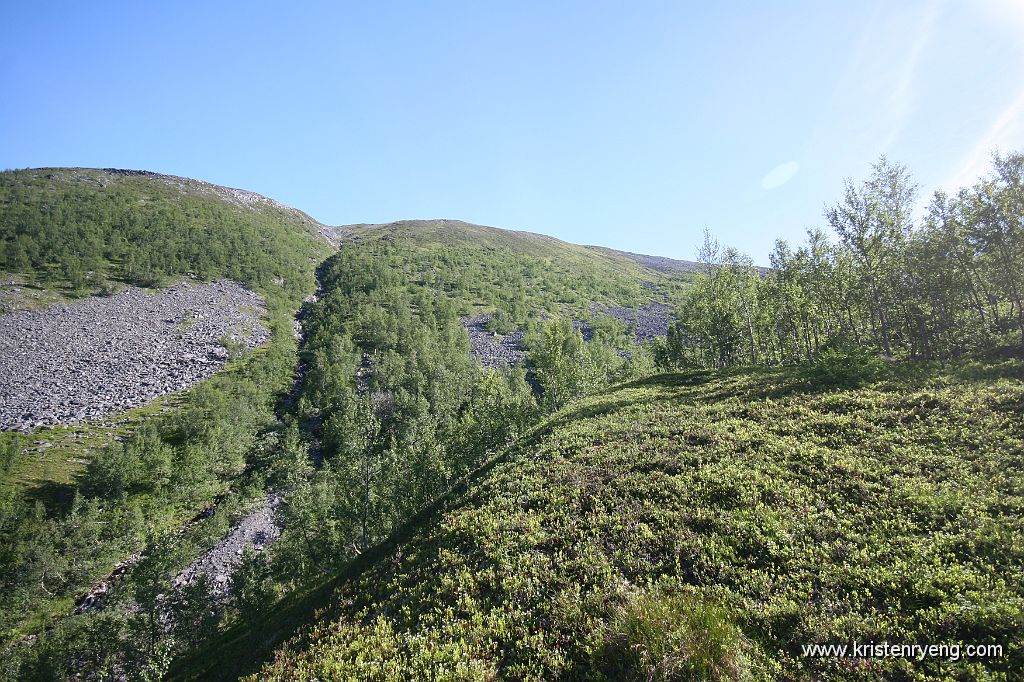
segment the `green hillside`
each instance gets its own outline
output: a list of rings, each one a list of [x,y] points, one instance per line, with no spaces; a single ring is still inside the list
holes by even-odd
[[[322,295],[306,316],[303,354],[308,367],[295,411],[301,423],[313,425],[324,466],[301,480],[293,478],[284,513],[284,529],[273,556],[274,571],[286,584],[343,566],[387,536],[495,451],[524,432],[542,413],[615,382],[650,374],[654,367],[649,344],[638,344],[623,322],[589,310],[593,303],[639,303],[657,294],[640,284],[648,276],[627,262],[607,259],[561,242],[534,254],[537,237],[460,224],[431,224],[422,229],[406,224],[362,229],[342,239],[340,252],[326,261],[320,272]],[[483,368],[471,356],[472,343],[489,343],[501,334],[520,339],[520,365]],[[495,312],[493,331],[478,331],[474,342],[467,333],[465,317],[481,310]],[[571,320],[589,325],[591,339],[586,344]]]
[[[300,212],[253,193],[156,173],[90,169],[36,169],[0,173],[0,270],[5,285],[14,281],[19,295],[3,299],[4,308],[29,308],[91,295],[107,296],[130,284],[156,288],[183,278],[238,280],[264,297],[271,338],[263,347],[231,362],[226,369],[185,391],[119,415],[116,425],[101,419],[68,426],[39,427],[29,435],[0,432],[0,644],[5,645],[54,626],[72,611],[76,598],[122,562],[232,489],[244,489],[243,497],[259,493],[261,471],[256,459],[281,427],[276,403],[292,386],[297,359],[292,320],[303,299],[315,291],[315,268],[334,249],[317,222]],[[181,562],[225,531],[232,504],[225,504],[221,515],[196,529],[213,537],[183,538]],[[32,442],[54,447],[33,449]]]
[[[332,233],[357,242],[387,240],[405,243],[414,250],[417,261],[429,264],[429,271],[424,273],[423,283],[427,286],[441,285],[446,292],[459,292],[465,313],[470,307],[523,306],[529,300],[529,311],[547,310],[553,312],[567,306],[576,311],[585,311],[591,302],[612,303],[627,306],[641,304],[651,299],[651,292],[643,290],[642,283],[669,280],[670,276],[643,266],[625,254],[573,244],[540,234],[475,225],[455,220],[412,220],[378,225],[354,225],[331,229]]]
[[[0,485],[0,675],[16,679],[119,678],[272,679],[1011,680],[1024,668],[1024,520],[1024,355],[1024,232],[1024,155],[993,156],[993,173],[951,197],[938,192],[920,220],[909,171],[883,158],[824,215],[833,233],[812,229],[802,245],[778,241],[768,270],[706,233],[698,264],[568,243],[544,236],[440,219],[327,227],[266,197],[186,179],[131,171],[52,169],[0,173],[1,270],[31,293],[14,307],[114,291],[127,284],[157,286],[185,277],[238,279],[266,297],[273,340],[165,404],[143,406],[115,431],[85,435],[78,467],[53,474],[64,495]],[[230,588],[222,598],[203,580],[170,595],[169,581],[262,503],[274,536],[257,550],[229,549],[237,563],[206,577]],[[804,647],[857,644],[945,646],[930,656],[811,655]],[[133,552],[140,561],[113,585],[102,609],[70,615],[75,598]],[[9,480],[29,439],[1,434],[0,472]],[[216,512],[177,534],[183,522],[222,496]],[[966,645],[996,645],[1002,649],[972,658]],[[302,299],[300,345],[293,324]]]
[[[205,279],[225,277],[244,282],[268,298],[272,309],[279,298],[288,300],[293,307],[313,288],[312,272],[329,247],[318,223],[303,213],[256,194],[189,179],[147,172],[109,169],[47,168],[0,172],[0,273],[8,273],[39,289],[54,289],[71,296],[108,292],[122,284],[159,285],[186,274]]]
[[[825,390],[797,369],[675,373],[617,387],[554,415],[519,444],[486,464],[423,522],[376,553],[372,564],[345,574],[314,623],[285,645],[254,679],[751,679],[1009,679],[1024,666],[1019,636],[1024,612],[1022,473],[1024,364],[1010,363],[894,371],[861,389]],[[855,641],[1002,643],[1003,657],[975,660],[858,660],[801,658],[800,644]],[[232,660],[209,661],[205,674],[232,674]]]
[[[99,424],[38,430],[31,438],[60,441],[45,457],[25,458],[26,438],[3,433],[4,477],[22,485],[0,487],[0,529],[8,549],[0,554],[0,574],[5,584],[0,631],[18,655],[7,664],[19,676],[47,678],[85,669],[106,675],[123,660],[160,667],[155,640],[136,637],[145,577],[130,573],[110,599],[115,608],[68,617],[76,597],[111,571],[116,562],[140,550],[159,559],[162,582],[217,540],[239,506],[272,489],[285,495],[284,532],[269,565],[280,591],[296,589],[320,571],[340,569],[354,554],[378,542],[495,450],[533,423],[539,409],[523,369],[486,372],[470,360],[464,317],[494,311],[494,333],[523,333],[535,356],[544,346],[543,331],[573,318],[593,325],[594,340],[584,348],[579,332],[567,328],[576,353],[558,361],[569,376],[531,369],[533,385],[575,396],[651,370],[650,352],[634,343],[625,325],[591,310],[593,304],[636,306],[666,298],[679,279],[640,267],[629,259],[543,237],[443,220],[328,229],[299,212],[251,193],[153,173],[73,169],[48,169],[0,174],[6,270],[30,293],[16,307],[90,295],[106,295],[127,284],[157,287],[183,276],[239,279],[267,298],[273,341],[175,399],[132,411],[133,420],[115,428]],[[324,296],[309,308],[301,354],[292,335],[292,317],[302,299],[313,292],[318,268]],[[227,490],[230,501],[184,537],[166,535]],[[299,360],[306,361],[305,381],[295,406],[277,402],[291,388]],[[233,603],[217,614],[225,626],[246,621],[245,607]],[[180,634],[161,643],[177,656],[189,650],[191,635]],[[321,443],[324,468],[310,471],[309,438]],[[97,636],[113,654],[92,658]],[[46,637],[27,645],[23,635],[46,631]],[[360,501],[352,492],[365,488],[368,496]],[[352,467],[370,465],[373,475]]]

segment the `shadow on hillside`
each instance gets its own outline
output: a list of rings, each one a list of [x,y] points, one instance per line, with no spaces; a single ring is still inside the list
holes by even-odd
[[[47,481],[26,490],[25,497],[30,506],[42,501],[48,516],[52,518],[65,516],[70,510],[75,497],[76,487],[70,484]]]
[[[583,405],[555,416],[533,434],[533,438],[542,438],[559,429],[578,421],[601,418],[624,409],[667,402],[690,402],[704,404],[737,398],[745,400],[770,399],[775,400],[798,394],[819,394],[833,390],[837,387],[815,383],[811,378],[807,368],[743,368],[718,370],[698,370],[657,375],[615,386],[595,395],[595,397],[607,396],[612,399]],[[649,393],[631,394],[627,392],[636,389],[650,389]],[[617,399],[613,397],[623,393],[624,397]]]
[[[271,608],[272,620],[257,628],[240,624],[233,625],[186,658],[174,661],[166,679],[175,680],[233,680],[258,673],[263,666],[272,660],[275,650],[314,622],[335,619],[342,615],[339,606],[332,601],[332,595],[346,584],[355,581],[366,571],[395,554],[399,547],[410,540],[423,526],[434,521],[447,510],[461,506],[476,483],[487,476],[493,469],[521,450],[524,444],[516,444],[491,458],[454,485],[444,494],[404,523],[384,541],[357,556],[334,575],[289,593]]]
[[[1024,361],[1011,357],[1004,357],[994,361],[981,363],[971,362],[948,366],[949,373],[960,381],[985,382],[1001,379],[1011,379],[1024,380]],[[1023,355],[1024,351],[1020,351]]]
[[[564,411],[552,418],[531,434],[528,440],[532,443],[569,424],[583,420],[599,418],[631,407],[665,401],[667,396],[662,392],[647,396],[632,396],[585,405]],[[592,397],[613,396],[629,389],[674,389],[704,385],[715,378],[713,371],[695,371],[691,372],[656,375],[614,386],[596,394]]]

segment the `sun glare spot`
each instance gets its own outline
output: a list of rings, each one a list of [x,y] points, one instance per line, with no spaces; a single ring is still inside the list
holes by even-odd
[[[780,187],[790,181],[797,173],[799,169],[799,163],[795,161],[791,161],[786,163],[781,164],[770,171],[761,181],[762,187],[767,190],[771,190]]]

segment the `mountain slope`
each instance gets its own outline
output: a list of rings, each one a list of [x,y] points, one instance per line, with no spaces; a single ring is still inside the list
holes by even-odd
[[[108,296],[126,285],[160,287],[183,277],[237,279],[264,296],[272,334],[269,343],[171,400],[122,415],[115,421],[35,430],[30,438],[1,433],[3,482],[20,481],[21,486],[0,486],[0,523],[6,550],[0,554],[0,575],[5,587],[0,631],[16,647],[22,635],[49,631],[8,663],[20,675],[46,669],[74,670],[90,652],[80,642],[110,617],[131,619],[141,610],[134,567],[112,587],[105,582],[117,562],[159,555],[169,543],[176,553],[162,569],[172,575],[213,542],[234,505],[248,505],[284,485],[289,493],[283,512],[292,515],[277,547],[308,567],[330,553],[339,564],[351,556],[353,546],[365,547],[419,510],[495,446],[534,417],[535,401],[524,371],[488,374],[475,364],[466,345],[469,316],[493,315],[504,326],[478,330],[480,336],[539,328],[553,317],[582,324],[605,317],[602,371],[628,377],[639,349],[607,312],[664,300],[668,277],[623,258],[542,236],[445,221],[415,221],[329,230],[302,213],[256,194],[139,170],[43,169],[0,173],[0,237],[6,246],[1,267],[26,297],[7,302],[16,308],[93,295]],[[311,553],[296,538],[309,529],[294,520],[305,488],[346,490],[345,457],[376,457],[383,448],[387,461],[373,482],[377,517],[350,536],[353,499],[331,506],[340,519],[332,542]],[[293,315],[300,302],[315,292],[315,270],[321,270],[324,295],[307,309],[303,352],[297,357]],[[106,645],[122,653],[90,663],[100,675],[119,658],[141,656],[126,625]],[[98,590],[108,611],[69,615],[78,596]],[[194,515],[200,522],[187,532],[200,539],[184,541],[173,531]],[[397,499],[389,472],[402,472],[407,494]],[[158,318],[173,334],[189,315]],[[226,495],[227,511],[196,513]],[[310,449],[330,466],[308,472]],[[362,437],[347,421],[367,416]],[[329,531],[321,516],[307,514],[305,521]],[[292,387],[296,402],[277,402]],[[325,262],[338,242],[342,249]]]
[[[36,419],[30,436],[4,431],[0,436],[0,643],[17,642],[22,636],[68,625],[76,599],[163,533],[172,531],[225,496],[242,505],[259,492],[230,493],[240,480],[256,471],[254,455],[282,426],[275,406],[292,385],[297,362],[293,318],[303,299],[315,292],[315,268],[334,248],[317,223],[304,214],[258,195],[182,178],[137,171],[86,169],[38,169],[0,173],[1,309],[47,308],[5,317],[8,347],[30,346],[38,361],[28,368],[27,353],[11,353],[7,360],[36,373],[20,377],[24,396],[43,392],[69,424],[39,427]],[[93,414],[93,403],[132,406],[166,389],[178,392],[126,412]],[[232,333],[262,345],[248,354],[220,326],[231,314],[245,310]],[[35,339],[26,319],[54,322],[38,328],[67,334],[72,341],[54,346],[53,339]],[[235,280],[251,291],[227,282],[204,285],[186,282],[170,291],[146,292],[128,286],[161,287],[186,278]],[[150,346],[127,358],[133,342],[117,329],[136,331]],[[200,535],[228,522],[207,512],[195,529]],[[220,290],[234,292],[238,307],[217,304]],[[192,546],[182,538],[177,544],[187,552],[201,551],[205,537]],[[170,304],[173,291],[187,291],[178,307]],[[46,307],[68,298],[86,298],[68,306]],[[222,352],[217,361],[206,356],[209,345]],[[202,315],[218,315],[217,325],[201,319]],[[43,402],[23,408],[29,417]],[[133,383],[150,388],[132,392]],[[224,371],[212,372],[230,358]]]
[[[255,679],[411,679],[430,674],[442,679],[620,678],[640,672],[615,667],[641,634],[674,641],[676,658],[654,660],[688,679],[828,679],[981,677],[1023,669],[1024,652],[1016,635],[1024,612],[1024,581],[1014,567],[1024,561],[1020,456],[1024,434],[1014,416],[1024,396],[1024,366],[1010,362],[997,367],[960,366],[934,376],[894,374],[861,389],[821,390],[796,370],[665,375],[610,390],[551,418],[524,442],[482,469],[435,510],[342,579],[312,624],[283,647]],[[1003,655],[976,660],[803,658],[800,644],[854,641],[1002,644]],[[717,627],[701,641],[692,626],[710,614]],[[653,631],[628,625],[659,619]]]
[[[1023,365],[886,366],[871,385],[840,389],[824,385],[825,371],[795,368],[655,375],[653,333],[640,334],[642,315],[658,315],[662,335],[673,295],[688,284],[691,264],[448,220],[406,221],[327,228],[300,212],[253,193],[140,171],[46,169],[0,173],[0,271],[66,297],[109,293],[125,284],[157,286],[187,275],[243,281],[267,300],[272,340],[166,406],[139,413],[108,448],[79,440],[89,460],[64,482],[66,508],[0,485],[1,630],[9,640],[0,675],[116,675],[130,664],[158,676],[175,656],[175,675],[196,678],[497,679],[921,679],[1005,677],[1024,667],[1018,635],[1024,614],[1022,432]],[[271,490],[282,533],[268,552],[244,556],[223,609],[197,598],[173,634],[157,628],[169,578],[226,533],[230,517]],[[801,644],[854,641],[1001,644],[1003,652],[980,660],[804,658]],[[103,611],[67,616],[76,597],[127,555],[145,552],[112,591]],[[479,366],[473,343],[498,338],[519,366]],[[21,460],[27,438],[0,433],[3,472]],[[291,315],[306,297],[300,350]],[[212,515],[200,510],[216,497],[229,499]],[[172,531],[193,515],[185,541]]]
[[[646,267],[627,255],[609,250],[577,245],[539,234],[475,225],[456,220],[409,220],[384,224],[362,224],[329,228],[330,233],[340,239],[365,244],[383,240],[400,242],[417,251],[416,257],[433,268],[438,278],[427,282],[456,290],[463,281],[476,297],[468,297],[465,302],[471,308],[490,309],[501,301],[516,299],[552,313],[565,308],[585,313],[593,303],[633,306],[664,299],[663,285],[677,278],[678,273],[667,273]]]
[[[690,273],[699,271],[701,266],[698,262],[681,260],[660,256],[654,256],[623,251],[597,246],[589,246],[588,248],[598,251],[628,258],[648,269],[664,273]]]
[[[0,172],[0,240],[3,244],[0,270],[22,279],[25,285],[59,289],[70,295],[107,291],[121,283],[152,286],[189,273],[205,280],[223,276],[243,282],[271,299],[289,299],[292,306],[313,288],[313,269],[331,248],[321,225],[305,214],[259,195],[199,181],[141,171],[55,168]]]

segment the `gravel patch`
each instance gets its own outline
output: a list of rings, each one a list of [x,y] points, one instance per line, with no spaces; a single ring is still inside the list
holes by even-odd
[[[274,493],[267,496],[255,510],[241,520],[220,542],[194,561],[191,565],[174,578],[172,583],[174,587],[190,584],[201,575],[205,575],[209,578],[214,594],[225,595],[229,592],[232,575],[240,563],[245,547],[252,547],[257,551],[261,551],[277,540],[281,532],[276,522],[275,513],[281,499],[278,494]]]
[[[653,302],[640,308],[631,308],[593,304],[590,311],[596,315],[609,315],[633,328],[636,342],[641,343],[649,341],[659,337],[667,336],[669,327],[673,320],[673,310],[671,306],[661,303]]]
[[[524,331],[519,330],[507,335],[499,335],[486,329],[486,324],[494,317],[493,312],[472,317],[463,318],[463,324],[469,335],[471,357],[482,366],[489,369],[498,369],[522,364],[526,358],[526,352],[523,346]]]
[[[183,389],[215,373],[228,360],[228,353],[219,340],[230,337],[243,347],[256,347],[270,338],[260,318],[264,309],[262,297],[233,282],[224,280],[210,283],[184,283],[153,293],[132,287],[110,297],[97,297],[35,311],[20,311],[0,316],[0,430],[28,431],[36,427],[99,418],[147,403],[158,396]]]

